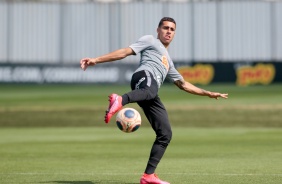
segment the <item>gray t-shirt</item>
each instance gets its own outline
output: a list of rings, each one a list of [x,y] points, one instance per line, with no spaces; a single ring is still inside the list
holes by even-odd
[[[161,40],[157,39],[151,35],[146,35],[142,37],[137,41],[137,42],[130,45],[129,47],[132,48],[135,53],[136,54],[140,53],[141,55],[140,62],[139,66],[135,72],[143,70],[146,70],[152,73],[154,77],[158,84],[158,87],[160,87],[164,81],[167,76],[171,81],[182,80],[183,78],[175,68],[173,62],[170,57],[167,51],[167,50],[160,41]]]

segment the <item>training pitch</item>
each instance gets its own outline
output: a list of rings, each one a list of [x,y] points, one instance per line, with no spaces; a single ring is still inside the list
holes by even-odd
[[[130,89],[126,86],[80,85],[0,85],[0,184],[12,183],[65,184],[138,184],[147,162],[150,149],[155,137],[140,108],[134,104],[127,105],[138,109],[143,119],[142,126],[135,132],[130,134],[121,132],[116,126],[113,119],[109,124],[104,124],[103,120],[104,112],[108,106],[107,95],[113,92],[124,93]],[[216,100],[184,93],[171,85],[165,85],[159,93],[169,113],[173,131],[173,138],[156,172],[163,180],[167,180],[172,184],[277,184],[282,182],[282,117],[281,113],[282,107],[282,85],[239,87],[224,84],[199,87],[209,90],[229,93],[229,100]]]

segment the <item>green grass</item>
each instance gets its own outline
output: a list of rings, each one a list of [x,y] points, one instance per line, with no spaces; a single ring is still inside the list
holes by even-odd
[[[108,105],[107,95],[113,92],[121,94],[129,91],[129,86],[82,85],[0,85],[0,127],[9,127],[14,126],[18,127],[35,126],[40,127],[69,126],[104,126],[103,120],[105,111]],[[282,107],[282,85],[259,86],[245,87],[239,87],[227,85],[218,85],[204,86],[203,88],[209,90],[229,93],[229,100],[222,99],[216,100],[188,94],[171,85],[164,85],[160,90],[159,94],[168,111],[171,122],[174,126],[199,127],[282,127],[282,117],[281,113]],[[144,122],[143,126],[149,126],[143,113],[140,113]],[[134,107],[141,112],[143,111],[135,104],[129,104],[128,107]]]
[[[0,133],[1,137],[0,142],[1,149],[0,154],[0,183],[48,183],[87,184],[137,184],[147,161],[150,147],[154,139],[153,131],[149,128],[143,127],[135,133],[129,134],[124,133],[115,128],[91,127],[93,128],[73,127],[67,128],[1,128]],[[282,154],[282,129],[254,128],[218,128],[214,129],[200,128],[174,128],[174,137],[157,171],[160,177],[169,181],[174,184],[241,184],[277,184],[282,182],[282,166],[281,162]]]
[[[0,84],[0,183],[7,184],[14,183],[63,184],[137,184],[147,162],[151,146],[155,136],[140,108],[134,104],[127,105],[139,110],[143,119],[141,128],[136,133],[128,134],[119,131],[113,120],[107,126],[103,121],[104,112],[108,106],[107,95],[113,92],[122,94],[130,90],[128,86],[80,85],[16,85]],[[282,85],[239,87],[232,85],[224,84],[220,85],[200,86],[208,90],[230,93],[228,100],[216,100],[188,94],[171,85],[165,85],[161,88],[159,93],[168,111],[173,130],[173,139],[164,157],[157,170],[160,177],[174,184],[273,184],[282,183],[282,114]]]

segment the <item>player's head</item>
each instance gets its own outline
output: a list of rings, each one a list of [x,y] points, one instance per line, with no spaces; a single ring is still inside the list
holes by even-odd
[[[158,27],[161,27],[162,26],[164,21],[168,21],[174,23],[176,27],[176,23],[174,19],[170,17],[163,17],[160,21],[158,25]]]
[[[165,47],[168,47],[170,43],[173,39],[175,34],[176,24],[175,20],[172,18],[169,17],[165,17],[160,20],[157,30],[158,35],[158,39],[163,43]]]

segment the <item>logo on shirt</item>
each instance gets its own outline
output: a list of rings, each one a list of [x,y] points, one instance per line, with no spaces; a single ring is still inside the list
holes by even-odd
[[[162,56],[161,60],[162,58],[162,63],[165,67],[168,72],[169,66],[168,60],[166,56]]]

